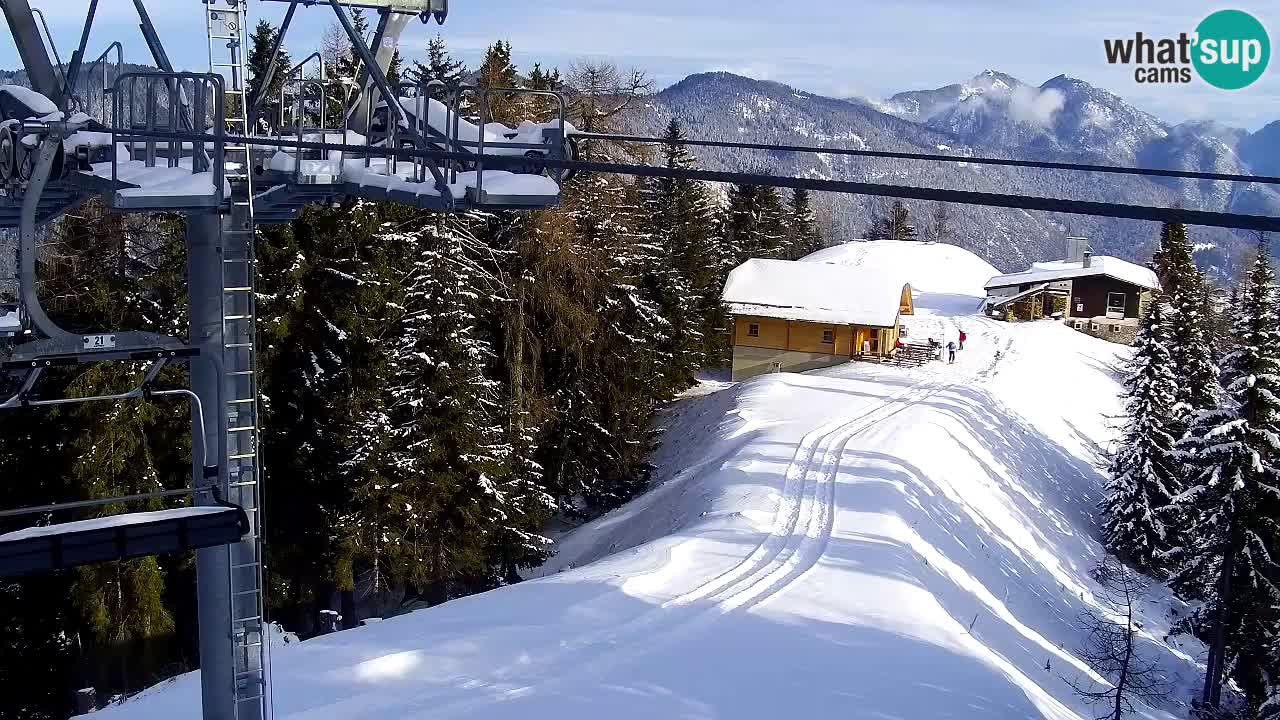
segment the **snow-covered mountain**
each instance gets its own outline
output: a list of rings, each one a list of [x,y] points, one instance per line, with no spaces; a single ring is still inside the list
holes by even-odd
[[[1255,171],[1262,174],[1273,176],[1280,176],[1280,119],[1264,127],[1257,132],[1239,140],[1239,150],[1243,159],[1252,166]]]
[[[1007,92],[1024,84],[1010,75],[992,70],[987,70],[966,82],[951,84],[937,89],[900,92],[882,101],[869,101],[872,106],[883,112],[914,121],[927,121],[940,112],[947,110],[970,98],[990,92]]]
[[[692,75],[655,96],[638,129],[657,132],[672,116],[681,120],[692,137],[930,153],[946,153],[1246,173],[1265,163],[1273,143],[1280,143],[1280,122],[1252,137],[1244,131],[1203,123],[1174,126],[1129,104],[1114,93],[1062,75],[1036,86],[990,69],[966,81],[935,89],[902,92],[882,102],[828,98],[782,85],[720,72]],[[1280,195],[1270,186],[1235,187],[1222,183],[1042,171],[986,166],[947,165],[825,155],[795,155],[701,148],[697,152],[710,167],[941,187],[1266,214],[1280,213]],[[1153,249],[1159,229],[1149,223],[977,207],[952,208],[961,244],[1006,270],[1061,253],[1064,234],[1089,236],[1099,251],[1143,261]],[[882,200],[849,196],[822,198],[832,209],[842,238],[861,236]],[[1243,240],[1227,230],[1193,228],[1196,244],[1220,250],[1200,258],[1205,264],[1226,267]],[[921,225],[931,210],[928,203],[907,203]]]
[[[1079,657],[1086,635],[1078,615],[1100,607],[1092,570],[1100,557],[1095,515],[1121,393],[1116,370],[1129,351],[1054,323],[1005,324],[973,314],[991,266],[960,248],[919,243],[849,243],[807,260],[847,265],[853,278],[891,266],[919,288],[915,315],[903,319],[915,337],[953,338],[963,328],[970,339],[954,365],[933,362],[917,369],[856,363],[804,374],[770,374],[737,384],[708,382],[677,402],[666,417],[651,491],[563,537],[539,578],[358,628],[273,648],[273,704],[278,720],[441,718],[546,720],[688,718],[904,718],[1084,720],[1094,712],[1071,688],[1098,679]],[[1151,720],[1185,718],[1203,647],[1167,633],[1185,607],[1156,589],[1139,604],[1139,654],[1171,684],[1169,697],[1137,711]],[[199,675],[191,672],[91,716],[98,720],[195,720],[200,714]]]

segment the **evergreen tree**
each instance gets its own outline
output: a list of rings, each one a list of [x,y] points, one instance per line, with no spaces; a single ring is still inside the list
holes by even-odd
[[[408,270],[399,283],[395,305],[401,309],[393,332],[385,427],[371,428],[382,441],[375,455],[380,470],[358,491],[363,559],[377,572],[424,589],[432,600],[446,599],[458,578],[469,578],[481,588],[518,578],[515,568],[536,565],[545,557],[545,541],[537,533],[552,505],[531,475],[512,463],[513,446],[506,434],[502,387],[491,371],[497,354],[480,317],[500,286],[483,249],[461,219],[433,214],[410,220],[411,226],[381,237]]]
[[[409,75],[417,82],[440,81],[451,91],[461,85],[467,73],[467,69],[465,63],[452,57],[448,51],[442,35],[438,34],[428,42],[426,63],[415,61],[413,67],[409,71]]]
[[[259,120],[269,128],[274,128],[279,122],[281,109],[280,104],[280,97],[286,74],[292,66],[292,62],[287,51],[281,48],[276,57],[276,67],[270,84],[264,87],[262,82],[271,63],[271,51],[278,37],[278,30],[267,21],[261,19],[256,26],[251,38],[251,48],[247,61],[249,78],[248,83],[248,96],[256,100],[260,96],[264,97],[260,103]]]
[[[720,292],[723,279],[718,270],[723,264],[712,228],[712,211],[705,187],[695,181],[671,178],[656,178],[644,184],[642,212],[649,241],[658,255],[650,265],[643,285],[670,325],[667,337],[670,345],[667,349],[672,358],[671,379],[678,391],[692,381],[694,373],[707,365],[717,354],[723,323]],[[696,162],[684,143],[685,134],[677,121],[673,118],[667,128],[661,148],[664,165],[670,169],[696,167]]]
[[[799,259],[824,248],[823,240],[818,230],[815,216],[810,203],[809,192],[803,188],[795,188],[789,206],[788,224],[791,244],[787,259]]]
[[[524,112],[525,119],[541,122],[547,122],[555,118],[558,112],[558,105],[554,99],[546,96],[529,96],[524,98],[525,107]],[[563,81],[557,68],[549,72],[544,71],[539,63],[535,63],[525,83],[525,87],[532,90],[549,91],[557,92],[563,90]]]
[[[785,212],[774,188],[754,185],[732,185],[729,191],[729,201],[721,221],[723,236],[722,242],[733,267],[751,258],[784,258],[787,254],[787,232]]]
[[[393,54],[388,66],[385,76],[389,86],[394,92],[402,81],[403,69],[403,60],[397,48]]]
[[[1212,308],[1207,306],[1204,278],[1194,264],[1184,225],[1167,222],[1162,229],[1160,244],[1155,263],[1164,296],[1168,298],[1172,311],[1169,317],[1171,332],[1170,352],[1179,389],[1175,412],[1180,424],[1177,429],[1183,430],[1196,413],[1216,407],[1217,369],[1213,361]]]
[[[388,308],[387,285],[375,237],[382,218],[374,203],[354,202],[338,209],[310,208],[288,228],[267,228],[260,239],[262,340],[261,351],[263,405],[265,456],[274,459],[265,465],[266,505],[289,506],[291,512],[275,514],[267,527],[269,567],[277,576],[271,586],[281,594],[272,599],[292,625],[306,632],[335,591],[350,592],[354,587],[360,518],[354,492],[370,482],[377,469],[369,462],[371,417],[379,413],[386,381],[386,356],[383,340]],[[305,504],[290,501],[297,497],[309,498]]]
[[[917,230],[911,222],[909,211],[905,204],[899,200],[895,200],[892,205],[887,216],[876,219],[868,235],[868,239],[877,240],[912,241],[917,240]]]
[[[518,86],[518,75],[516,66],[512,62],[512,50],[510,42],[500,40],[489,47],[478,71],[477,85],[482,88],[513,88]],[[518,98],[514,96],[495,92],[488,95],[485,118],[487,122],[496,122],[511,126],[518,125],[521,119],[519,115],[522,108]]]
[[[1218,678],[1228,677],[1240,687],[1253,713],[1275,691],[1271,684],[1276,671],[1275,631],[1280,618],[1280,566],[1274,561],[1280,548],[1280,531],[1275,520],[1280,514],[1280,383],[1280,332],[1273,274],[1265,252],[1260,252],[1241,297],[1233,328],[1235,347],[1225,360],[1224,406],[1198,414],[1177,449],[1194,473],[1189,489],[1177,498],[1177,509],[1188,517],[1195,532],[1182,534],[1183,543],[1169,554],[1181,563],[1172,585],[1186,597],[1205,601],[1190,619],[1190,627],[1211,646],[1205,700],[1216,707]]]
[[[1111,465],[1111,478],[1106,498],[1100,506],[1104,512],[1103,535],[1106,548],[1137,569],[1150,573],[1161,571],[1160,555],[1170,547],[1170,506],[1172,498],[1182,490],[1178,465],[1172,456],[1174,442],[1172,409],[1177,392],[1168,350],[1169,330],[1166,320],[1168,310],[1164,300],[1157,298],[1149,305],[1137,337],[1127,379],[1127,420],[1120,448]]]

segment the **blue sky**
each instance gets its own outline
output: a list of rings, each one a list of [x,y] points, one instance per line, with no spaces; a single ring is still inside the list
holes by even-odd
[[[1211,118],[1253,130],[1280,117],[1280,58],[1275,58],[1264,78],[1243,91],[1222,92],[1195,80],[1192,85],[1140,86],[1130,70],[1105,64],[1102,38],[1132,36],[1135,31],[1162,37],[1192,30],[1207,13],[1226,6],[1198,0],[777,0],[454,0],[446,26],[413,24],[401,48],[408,57],[420,54],[427,38],[440,31],[455,52],[473,65],[489,43],[501,38],[513,42],[517,64],[565,65],[580,57],[604,58],[646,70],[662,87],[696,71],[723,70],[778,81],[823,94],[881,97],[900,90],[934,87],[966,79],[989,67],[1038,84],[1061,72],[1097,84],[1166,119]],[[207,66],[200,0],[147,0],[148,7],[175,64],[191,69]],[[147,62],[131,0],[100,0],[99,19],[90,45],[96,51],[115,38],[126,42],[126,60]],[[88,0],[33,0],[46,11],[64,57],[77,38]],[[327,7],[302,8],[287,46],[298,56],[310,52],[333,15]],[[1252,12],[1269,26],[1275,55],[1280,55],[1280,9],[1273,0],[1247,0],[1232,6]],[[286,5],[249,0],[252,17],[278,21]],[[10,42],[0,45],[0,67],[17,67],[18,59]]]

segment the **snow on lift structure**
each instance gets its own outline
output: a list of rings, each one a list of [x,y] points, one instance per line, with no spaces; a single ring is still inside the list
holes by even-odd
[[[0,375],[9,380],[0,390],[0,409],[25,408],[97,401],[119,401],[168,395],[186,395],[197,405],[200,399],[186,389],[162,390],[154,386],[161,371],[171,363],[191,361],[199,352],[179,338],[144,332],[71,332],[58,325],[44,310],[37,292],[36,259],[36,225],[47,221],[50,213],[79,201],[72,193],[133,185],[115,180],[122,163],[126,170],[145,161],[129,159],[134,154],[155,154],[155,147],[129,146],[104,163],[98,151],[106,140],[82,111],[68,117],[43,95],[0,89],[6,112],[43,112],[37,117],[7,119],[2,127],[4,159],[1,177],[6,194],[20,199],[17,256],[17,302],[0,304]],[[208,496],[211,503],[203,507],[184,507],[48,524],[0,534],[0,577],[40,573],[97,562],[234,543],[249,530],[245,510],[222,500],[216,485],[201,484],[218,469],[202,457],[201,476],[188,489],[82,501],[0,512],[0,518],[40,516],[47,520],[63,512],[175,496]],[[138,386],[126,392],[91,397],[45,398],[37,389],[42,377],[59,367],[114,360],[139,362],[148,365]],[[168,82],[170,95],[181,94],[183,78],[173,76]],[[48,198],[46,188],[55,182],[67,188]],[[180,164],[181,144],[171,150],[173,168]],[[130,191],[124,188],[116,194],[124,201]]]
[[[514,170],[486,168],[487,158],[521,156],[532,159],[571,160],[577,156],[569,139],[576,130],[565,120],[565,102],[558,93],[518,88],[447,87],[438,81],[403,82],[392,88],[384,76],[399,35],[411,18],[444,20],[448,4],[439,0],[341,3],[329,0],[349,38],[357,37],[342,6],[379,9],[380,20],[369,47],[353,40],[352,45],[362,61],[357,97],[344,100],[344,114],[330,113],[329,82],[323,60],[317,53],[285,72],[280,97],[280,111],[274,143],[254,145],[253,162],[256,179],[266,189],[259,197],[258,222],[290,220],[307,202],[328,201],[344,196],[396,201],[426,209],[454,211],[473,209],[537,209],[558,205],[564,173],[532,162],[515,166]],[[549,122],[525,122],[515,129],[487,120],[488,99],[501,95],[546,97],[555,113]],[[459,108],[468,97],[476,99],[479,110],[478,123],[465,118]],[[405,152],[415,150],[437,151],[461,158],[442,164],[428,154]],[[276,43],[282,43],[298,3],[291,2]],[[250,115],[256,122],[265,97],[254,98]],[[308,144],[341,144],[345,149],[309,149]],[[266,75],[273,78],[276,68],[270,67]]]

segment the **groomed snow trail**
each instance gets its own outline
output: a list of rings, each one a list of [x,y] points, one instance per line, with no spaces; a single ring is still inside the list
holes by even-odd
[[[282,720],[501,718],[525,720],[695,718],[736,720],[796,716],[887,720],[1093,717],[1067,684],[1090,676],[1075,654],[1082,640],[1074,618],[1093,603],[1092,567],[1100,556],[1094,518],[1104,479],[1099,471],[1119,407],[1116,368],[1126,351],[1051,322],[1012,326],[974,316],[984,263],[939,245],[940,263],[976,268],[968,286],[936,267],[916,281],[918,316],[909,320],[912,338],[970,336],[955,365],[937,362],[913,370],[861,364],[712,385],[674,407],[656,463],[658,483],[643,497],[558,539],[558,554],[528,582],[275,651],[275,709]],[[1170,703],[1143,710],[1147,718],[1176,718],[1196,676],[1196,644],[1166,638],[1176,603],[1157,592],[1143,606],[1143,655],[1159,662],[1176,690]],[[199,678],[191,673],[95,717],[152,720],[199,717]],[[921,245],[870,243],[827,254],[828,261],[880,262],[902,251],[917,263],[934,252]]]
[[[619,664],[631,662],[696,632],[702,632],[722,615],[745,611],[777,594],[808,572],[821,558],[830,539],[834,517],[835,479],[845,450],[854,438],[946,387],[937,377],[928,377],[852,416],[825,424],[803,435],[785,472],[783,489],[770,531],[746,558],[729,570],[657,606],[621,626],[585,636],[564,644],[553,656],[501,668],[493,674],[508,684],[520,676],[536,682],[513,690],[517,694],[574,684],[588,678],[599,677]],[[432,717],[466,716],[486,704],[499,701],[492,698],[474,698],[434,709]],[[545,675],[545,663],[555,662],[562,668],[542,683],[529,675]],[[530,665],[540,668],[530,674]],[[680,610],[693,606],[689,613]]]

